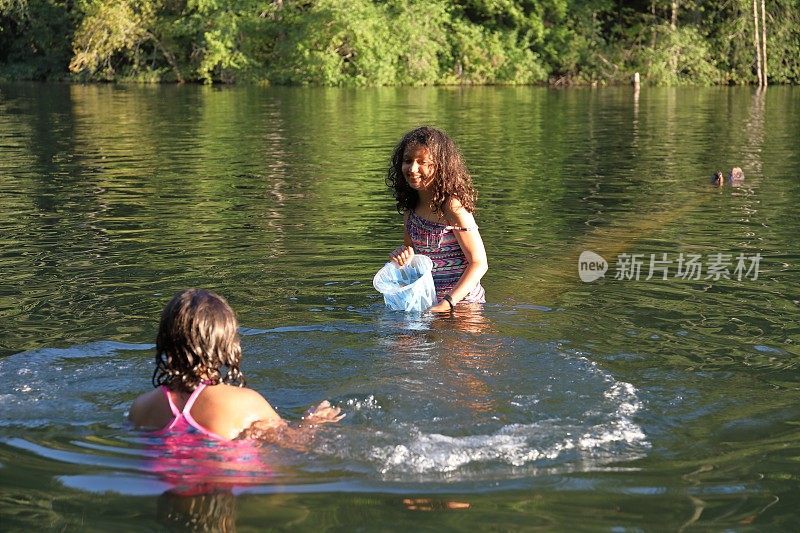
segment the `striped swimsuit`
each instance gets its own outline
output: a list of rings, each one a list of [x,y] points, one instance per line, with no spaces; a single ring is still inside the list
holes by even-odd
[[[410,211],[406,224],[406,230],[411,239],[415,253],[426,255],[433,261],[433,269],[432,273],[438,299],[442,299],[444,295],[450,293],[454,286],[458,283],[468,264],[464,253],[455,236],[453,226],[429,221]],[[479,282],[461,302],[485,303],[485,291]],[[468,231],[466,228],[459,231]]]

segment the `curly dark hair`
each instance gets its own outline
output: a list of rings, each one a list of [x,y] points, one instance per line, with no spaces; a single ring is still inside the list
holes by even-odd
[[[165,385],[172,390],[192,391],[204,380],[213,384],[223,383],[241,386],[245,386],[245,378],[240,369],[241,349],[238,332],[238,324],[234,311],[224,298],[210,291],[193,288],[182,291],[174,296],[163,310],[156,342],[155,369],[152,380],[154,387]],[[223,375],[223,367],[227,368]]]
[[[399,213],[415,209],[419,202],[419,193],[408,185],[402,171],[403,158],[407,147],[420,146],[427,148],[434,163],[433,198],[432,210],[442,214],[449,198],[457,198],[468,212],[474,212],[477,195],[472,183],[472,179],[459,150],[451,138],[441,130],[428,126],[421,126],[405,134],[393,151],[386,181],[387,186],[392,190]]]

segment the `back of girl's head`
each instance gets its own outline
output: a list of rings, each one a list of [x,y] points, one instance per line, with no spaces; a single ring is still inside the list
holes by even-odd
[[[243,386],[245,381],[240,368],[241,350],[235,313],[224,298],[212,292],[200,289],[187,289],[175,295],[163,310],[156,342],[156,367],[153,377],[154,386],[165,385],[172,389],[193,390],[204,380],[213,384],[224,383]]]
[[[392,190],[397,203],[398,212],[416,208],[419,198],[418,192],[410,187],[406,181],[402,171],[402,166],[406,150],[410,147],[423,147],[427,149],[434,165],[433,206],[435,211],[442,212],[449,198],[457,198],[468,212],[474,212],[476,196],[470,175],[459,149],[448,135],[439,129],[428,126],[421,126],[405,134],[395,148],[392,157],[386,180],[387,184]]]

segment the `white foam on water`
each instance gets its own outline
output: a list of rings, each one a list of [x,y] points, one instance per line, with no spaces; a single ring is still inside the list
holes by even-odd
[[[380,410],[381,406],[373,395],[370,395],[363,399],[354,398],[348,399],[345,403],[349,410],[358,411]]]
[[[381,463],[380,473],[404,472],[421,473],[436,472],[441,473],[452,472],[470,463],[501,461],[513,466],[521,466],[540,459],[556,459],[563,450],[572,448],[573,444],[567,441],[544,448],[531,448],[528,435],[510,435],[501,433],[491,435],[481,435],[462,437],[451,437],[439,434],[418,434],[409,444],[400,444],[393,447],[373,448],[373,457]]]
[[[631,419],[643,406],[634,387],[630,383],[610,381],[610,385],[603,395],[605,410],[590,409],[583,420],[552,419],[530,424],[509,424],[490,434],[471,435],[454,437],[438,433],[424,433],[411,424],[406,428],[407,439],[395,444],[372,447],[368,453],[384,478],[401,479],[410,474],[416,475],[453,473],[466,468],[479,468],[498,465],[510,467],[539,466],[589,469],[598,467],[607,462],[641,457],[650,446],[644,430]]]

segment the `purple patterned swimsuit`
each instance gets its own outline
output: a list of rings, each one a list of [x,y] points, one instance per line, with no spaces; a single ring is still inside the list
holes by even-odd
[[[406,224],[406,230],[411,239],[415,253],[426,255],[433,261],[433,269],[432,273],[438,299],[442,299],[444,295],[450,293],[453,287],[458,283],[468,264],[465,255],[460,246],[453,231],[453,226],[429,221],[410,211]],[[461,302],[485,303],[485,291],[479,282]]]

